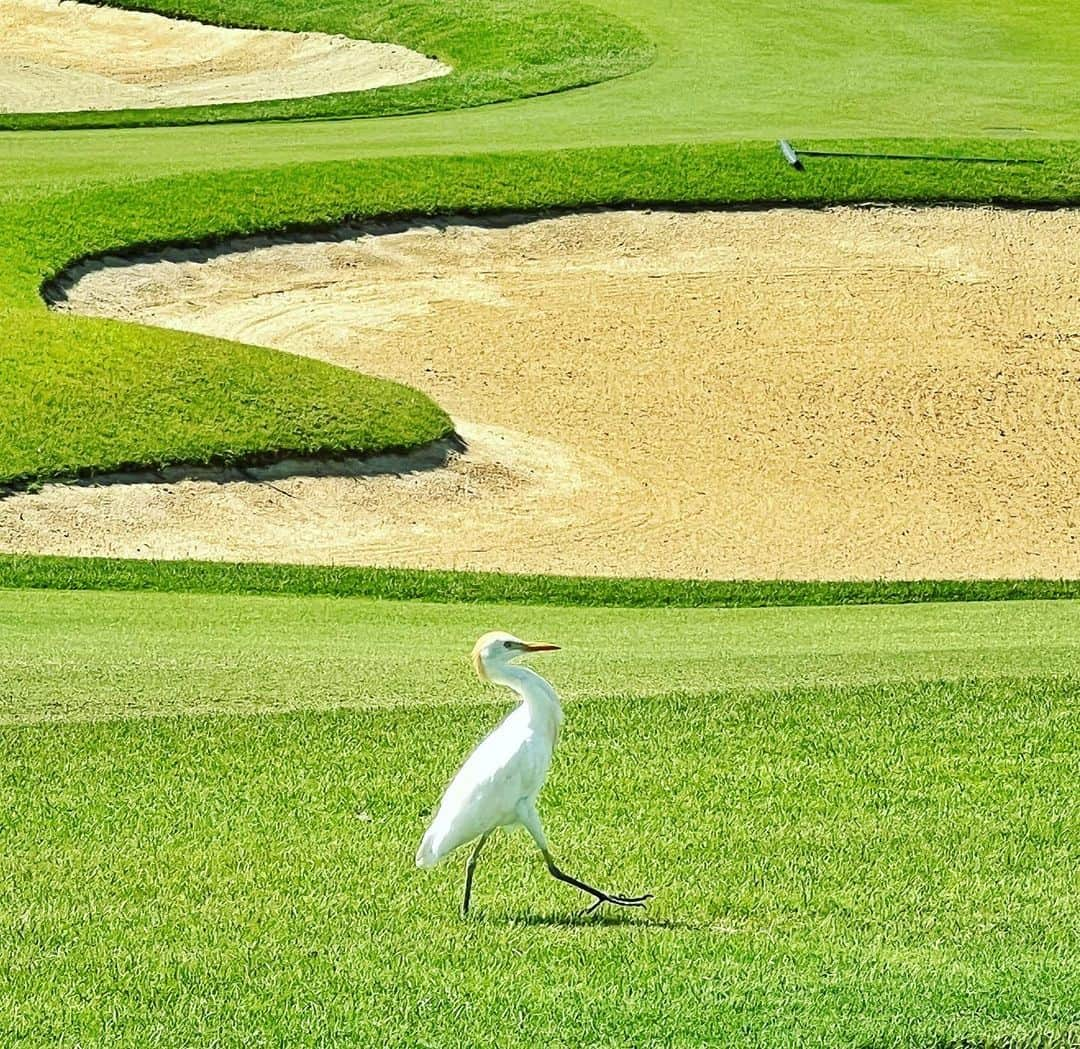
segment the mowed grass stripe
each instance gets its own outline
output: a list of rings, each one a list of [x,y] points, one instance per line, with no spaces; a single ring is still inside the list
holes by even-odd
[[[1077,862],[1078,680],[1031,676],[990,681],[929,681],[635,698],[609,694],[573,703],[542,810],[564,865],[614,887],[655,890],[648,913],[612,923],[574,921],[578,896],[549,879],[523,837],[495,840],[479,866],[472,920],[456,917],[461,865],[418,873],[411,858],[426,815],[463,751],[491,724],[494,711],[457,704],[286,716],[149,719],[0,728],[4,848],[0,856],[0,1038],[19,1046],[469,1045],[964,1046],[1073,1045],[1080,1011]]]
[[[93,558],[0,554],[0,588],[213,593],[221,594],[362,597],[399,601],[617,607],[732,607],[916,603],[958,601],[1058,600],[1080,598],[1080,580],[904,580],[834,581],[750,580],[729,581],[557,576],[382,568]]]
[[[436,705],[506,704],[510,697],[477,681],[467,657],[477,635],[494,628],[565,646],[542,664],[569,704],[607,697],[620,704],[656,694],[704,695],[724,690],[835,686],[934,679],[1053,678],[1080,675],[1080,602],[1027,602],[802,608],[680,609],[557,608],[492,604],[448,605],[346,599],[0,590],[0,721],[91,720],[135,716]]]

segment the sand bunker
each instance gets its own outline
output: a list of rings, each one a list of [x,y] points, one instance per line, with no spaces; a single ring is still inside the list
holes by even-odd
[[[405,48],[319,33],[296,33],[227,29],[138,12],[126,11],[65,0],[0,0],[0,112],[37,112],[182,106],[296,97],[367,89],[446,75],[450,67]]]
[[[48,488],[0,501],[0,547],[37,552],[387,564],[504,570],[712,577],[926,577],[1077,576],[1080,572],[1080,219],[1075,212],[889,208],[725,213],[607,212],[503,225],[462,222],[350,231],[324,243],[239,244],[232,254],[169,253],[169,260],[99,268],[79,278],[63,308],[204,332],[302,353],[419,386],[448,409],[473,447],[447,468],[400,477],[343,477]]]

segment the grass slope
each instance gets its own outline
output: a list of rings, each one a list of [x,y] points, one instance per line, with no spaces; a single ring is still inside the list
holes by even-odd
[[[593,144],[713,141],[731,138],[913,136],[1080,137],[1075,55],[1080,47],[1080,7],[1046,1],[970,0],[830,0],[794,4],[787,0],[592,0],[588,4],[553,0],[422,0],[306,5],[290,0],[128,0],[166,11],[195,13],[214,21],[272,25],[278,28],[337,28],[407,44],[455,63],[456,72],[444,81],[316,102],[272,103],[299,111],[321,104],[381,113],[392,98],[412,107],[429,92],[448,96],[438,104],[471,102],[465,85],[491,77],[539,90],[544,82],[587,83],[654,59],[638,72],[579,91],[452,114],[316,128],[250,128],[245,153],[257,142],[314,157],[347,143],[352,152],[376,142],[380,151],[424,148],[420,143],[438,140],[444,149],[539,148]],[[215,142],[231,152],[235,129],[220,128],[207,138],[198,129],[176,130],[174,157]],[[135,137],[137,154],[164,142],[149,132]]]
[[[0,347],[0,373],[5,378],[0,398],[0,489],[52,477],[69,477],[170,463],[250,463],[294,455],[322,457],[412,448],[452,432],[452,422],[430,399],[412,389],[298,357],[212,339],[183,337],[161,329],[134,327],[110,321],[45,317],[41,311],[0,311],[5,337]]]
[[[309,599],[26,593],[0,595],[0,691],[7,719],[52,721],[0,727],[4,848],[0,861],[0,1030],[5,1045],[363,1045],[1067,1046],[1075,1043],[1080,1015],[1076,796],[1080,636],[1072,603],[666,612],[468,608]],[[426,815],[461,755],[504,709],[504,698],[472,679],[464,653],[478,628],[496,623],[569,645],[543,665],[567,697],[567,724],[542,808],[552,841],[567,867],[617,888],[658,893],[646,914],[577,922],[578,896],[549,879],[522,837],[494,840],[478,868],[473,919],[457,919],[460,865],[419,873],[410,859]],[[218,716],[117,717],[215,710]]]
[[[839,582],[671,580],[484,573],[453,571],[182,561],[163,562],[101,558],[0,555],[0,588],[303,596],[364,597],[398,601],[427,601],[478,604],[488,602],[517,605],[664,608],[807,606],[1080,599],[1080,580],[843,581]]]

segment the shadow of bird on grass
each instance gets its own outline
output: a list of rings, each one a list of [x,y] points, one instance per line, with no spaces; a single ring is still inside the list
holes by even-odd
[[[556,913],[549,914],[515,913],[486,917],[488,921],[531,927],[582,927],[617,927],[632,926],[646,928],[693,931],[708,931],[709,924],[669,919],[651,918],[644,914],[635,914],[623,911],[612,911],[607,913],[591,915]]]

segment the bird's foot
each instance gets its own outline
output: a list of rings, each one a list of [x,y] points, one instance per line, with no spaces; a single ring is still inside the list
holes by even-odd
[[[653,894],[649,893],[634,897],[627,897],[602,893],[595,893],[595,902],[581,912],[580,916],[584,917],[594,912],[602,905],[606,903],[622,907],[636,907],[643,908],[649,900],[653,898]]]

